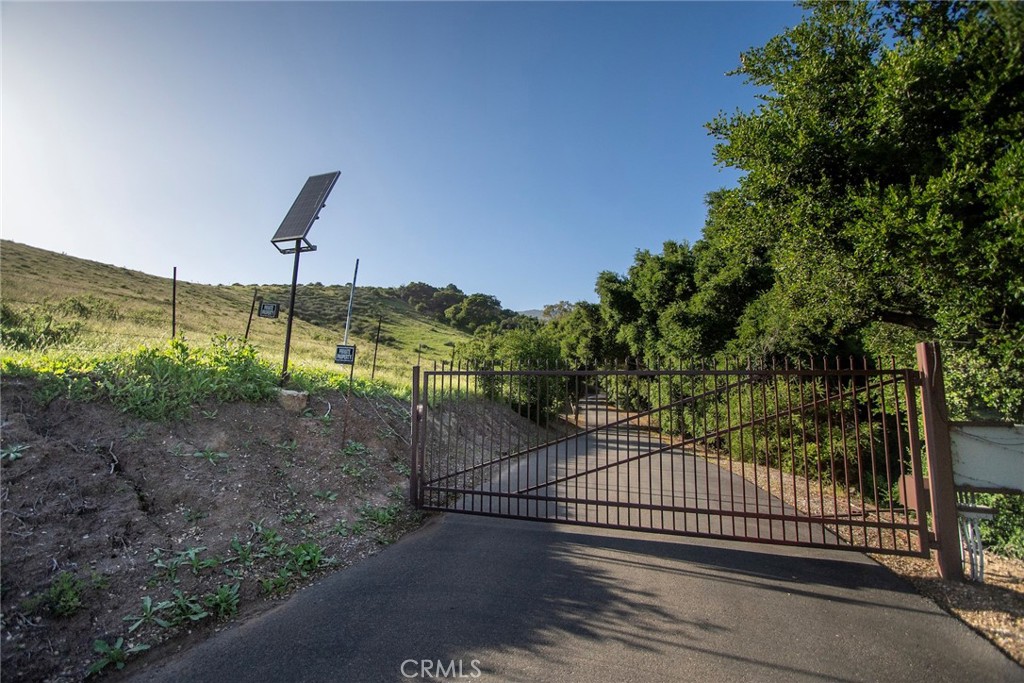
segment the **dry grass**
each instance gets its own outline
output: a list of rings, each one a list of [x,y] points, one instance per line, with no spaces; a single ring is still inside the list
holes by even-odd
[[[95,308],[86,315],[57,314],[59,319],[81,323],[82,329],[73,342],[61,346],[59,351],[83,354],[115,352],[147,344],[161,344],[172,335],[172,279],[160,277],[40,249],[4,240],[0,245],[0,287],[4,303],[18,310],[43,303],[51,313],[56,305],[73,297]],[[451,345],[469,337],[463,333],[415,312],[406,302],[381,295],[377,288],[357,288],[353,320],[353,332],[349,341],[358,347],[354,376],[364,379],[374,378],[402,388],[411,384],[411,368],[418,360],[426,367],[451,358]],[[253,298],[254,285],[205,285],[178,280],[175,333],[200,344],[219,334],[239,338],[245,335]],[[296,317],[293,328],[289,365],[348,375],[349,367],[334,364],[335,345],[343,342],[344,322],[321,327]],[[252,318],[248,340],[270,363],[282,363],[287,313],[282,309],[279,319]],[[261,284],[258,292],[269,300],[287,304],[286,286]],[[316,288],[321,296],[329,289],[334,299],[314,303],[346,308],[348,295],[347,288],[339,305],[336,288]],[[374,370],[374,340],[378,318],[383,317],[383,343],[379,346]]]

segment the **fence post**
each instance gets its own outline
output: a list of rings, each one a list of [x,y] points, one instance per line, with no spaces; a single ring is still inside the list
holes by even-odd
[[[921,400],[933,524],[934,525],[937,569],[941,578],[948,580],[963,580],[963,569],[961,561],[959,529],[957,516],[948,415],[944,387],[942,363],[939,345],[934,342],[921,342],[916,346],[918,366],[921,374]]]
[[[171,337],[173,340],[176,336],[176,303],[177,281],[177,267],[173,266],[172,283],[172,333]]]
[[[420,398],[420,368],[417,364],[413,369],[411,400],[411,405],[410,472],[409,489],[410,503],[414,508],[419,508],[421,503],[419,493],[418,459],[420,428],[419,422],[420,418],[419,406]]]

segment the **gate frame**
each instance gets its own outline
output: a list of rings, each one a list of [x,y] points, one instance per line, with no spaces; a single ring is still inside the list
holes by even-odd
[[[950,424],[945,394],[941,352],[938,342],[921,342],[916,345],[917,363],[916,382],[920,387],[921,417],[924,434],[924,453],[927,461],[932,529],[921,536],[921,542],[934,552],[937,571],[941,579],[962,581],[964,577],[960,548],[960,534],[956,506],[956,496],[953,475]],[[427,399],[421,390],[421,368],[418,364],[413,367],[411,399],[410,440],[410,481],[409,494],[411,506],[422,508],[421,474],[420,469],[425,452],[421,423],[424,415],[424,404]],[[917,489],[923,488],[923,478],[913,472]],[[923,500],[923,491],[918,489],[916,499]],[[926,511],[918,509],[918,515],[924,517]],[[914,410],[912,402],[907,408]],[[927,531],[927,523],[921,524]]]

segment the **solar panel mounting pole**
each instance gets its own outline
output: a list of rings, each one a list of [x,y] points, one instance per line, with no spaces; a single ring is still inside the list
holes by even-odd
[[[357,258],[355,262],[355,268],[351,286],[345,326],[344,344],[348,346],[350,325],[353,309],[354,295],[358,273],[359,259]],[[350,398],[354,379],[354,361],[350,366],[350,379],[347,399]],[[346,404],[345,424],[347,425],[348,406],[350,402]],[[343,435],[342,442],[344,443],[345,432],[343,427]]]
[[[350,290],[350,296],[348,304],[345,328],[343,344],[347,345],[349,340],[349,333],[353,307],[354,295],[358,273],[359,263],[359,259],[356,259],[355,266],[355,270]]]
[[[288,380],[288,368],[290,345],[296,296],[297,280],[301,250],[301,240],[296,240],[294,261],[287,322],[286,331],[284,355],[281,380],[282,385]]]
[[[295,254],[294,260],[281,380],[282,385],[288,380],[288,363],[296,294],[300,254],[304,251],[315,251],[317,247],[309,242],[307,237],[312,225],[319,217],[319,211],[325,206],[325,202],[341,172],[336,171],[331,173],[310,176],[301,190],[271,241],[281,254]],[[295,245],[283,248],[281,244]]]

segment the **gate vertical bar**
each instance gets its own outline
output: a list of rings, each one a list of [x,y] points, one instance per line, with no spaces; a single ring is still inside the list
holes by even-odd
[[[409,493],[411,505],[416,508],[421,507],[422,502],[419,489],[419,465],[418,458],[420,429],[419,424],[420,417],[419,406],[420,382],[420,366],[413,366],[411,402],[410,473]]]
[[[963,580],[963,570],[960,554],[960,546],[952,463],[951,444],[940,349],[936,342],[921,342],[916,348],[921,380],[922,417],[925,434],[925,447],[929,473],[931,503],[937,550],[936,562],[940,577],[947,580]]]
[[[915,490],[915,498],[920,504],[925,500],[921,456],[921,448],[918,433],[918,422],[916,394],[920,381],[915,372],[916,382],[912,381],[908,370],[908,376],[904,378],[906,398],[907,428],[907,441],[910,451],[911,463],[911,473]],[[926,510],[920,507],[915,512],[918,525],[918,539],[921,552],[926,558],[930,553],[930,544]],[[906,510],[906,500],[903,506]]]

